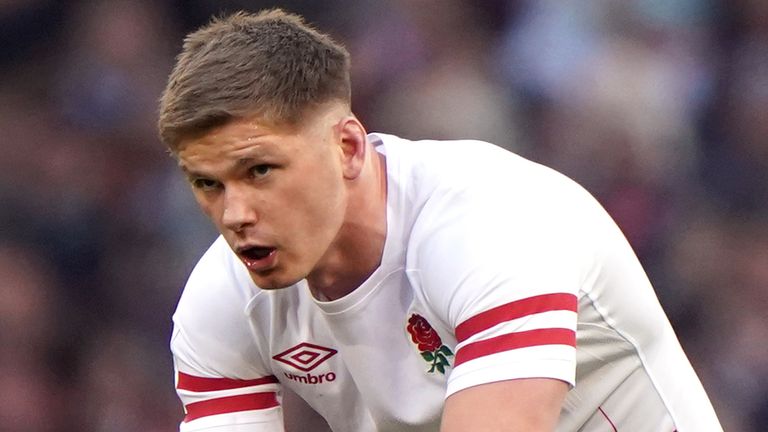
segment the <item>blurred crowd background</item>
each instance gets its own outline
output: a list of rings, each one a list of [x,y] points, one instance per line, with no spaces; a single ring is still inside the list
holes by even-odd
[[[761,0],[507,0],[346,0],[326,1],[104,0],[100,1],[2,0],[0,4],[0,430],[9,432],[110,431],[174,431],[183,414],[175,396],[168,343],[172,313],[188,272],[216,234],[197,210],[188,187],[155,135],[156,103],[184,35],[219,12],[279,6],[298,13],[344,42],[353,55],[354,110],[371,129],[416,138],[483,138],[562,171],[587,187],[618,221],[646,267],[664,306],[728,431],[768,431],[768,2]]]

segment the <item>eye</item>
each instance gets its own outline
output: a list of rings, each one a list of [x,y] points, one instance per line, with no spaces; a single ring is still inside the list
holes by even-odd
[[[259,178],[264,177],[269,174],[272,170],[274,166],[267,164],[260,164],[252,167],[250,170],[251,175],[255,178]]]
[[[191,181],[193,187],[200,190],[205,191],[211,191],[216,189],[220,186],[219,182],[214,180],[203,178],[192,178]]]

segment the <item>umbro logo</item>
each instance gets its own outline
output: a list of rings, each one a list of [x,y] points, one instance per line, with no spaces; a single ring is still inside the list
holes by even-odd
[[[274,356],[273,359],[305,372],[309,372],[337,353],[337,350],[305,342],[299,344]]]
[[[307,342],[303,342],[272,357],[275,360],[307,373],[306,375],[299,375],[285,372],[284,374],[288,379],[307,384],[319,384],[336,380],[336,374],[332,372],[318,375],[313,375],[309,372],[314,369],[337,353],[337,350],[313,344]]]

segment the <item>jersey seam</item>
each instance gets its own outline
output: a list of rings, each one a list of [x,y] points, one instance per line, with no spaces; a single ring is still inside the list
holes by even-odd
[[[591,292],[585,292],[585,295],[588,299],[605,324],[618,334],[618,335],[632,346],[640,361],[641,366],[648,377],[656,394],[661,400],[673,423],[677,425],[678,423],[676,414],[670,408],[671,406],[668,399],[660,390],[657,383],[658,378],[653,375],[648,367],[648,362],[643,351],[640,349],[639,345],[635,339],[631,337],[615,325],[609,314],[605,313],[597,300],[593,297]],[[577,350],[578,348],[578,340],[577,342]]]

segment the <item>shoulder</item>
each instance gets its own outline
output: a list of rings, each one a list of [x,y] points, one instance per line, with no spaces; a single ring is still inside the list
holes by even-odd
[[[410,140],[391,135],[377,133],[371,135],[371,141],[388,156],[394,156],[398,164],[405,164],[403,174],[423,174],[435,174],[444,169],[452,169],[459,165],[463,165],[471,170],[475,163],[492,163],[504,159],[519,158],[515,154],[495,145],[483,141],[467,139],[459,140]]]
[[[475,140],[425,140],[413,141],[390,135],[374,134],[371,140],[386,154],[390,181],[404,197],[408,205],[420,207],[428,204],[437,208],[434,213],[443,214],[443,205],[449,205],[454,215],[456,211],[479,213],[490,207],[493,211],[484,213],[489,217],[509,211],[521,217],[549,210],[555,211],[570,207],[595,207],[597,203],[580,185],[558,171],[525,158],[491,143]]]
[[[566,242],[583,240],[588,232],[611,226],[612,222],[598,202],[582,187],[571,179],[555,170],[527,159],[494,145],[479,141],[462,140],[458,141],[437,141],[409,142],[400,146],[405,148],[425,146],[425,149],[408,149],[409,153],[417,155],[409,159],[408,174],[409,182],[402,186],[409,204],[418,209],[410,235],[409,252],[425,251],[428,257],[436,256],[434,252],[423,249],[443,240],[467,242],[484,241],[503,245],[504,249],[534,247],[548,240],[562,244]]]
[[[200,374],[231,376],[241,370],[248,370],[258,352],[247,314],[247,309],[254,299],[262,293],[249,278],[246,270],[241,267],[223,238],[219,237],[206,252],[195,267],[186,284],[173,317],[174,329],[171,343],[171,347],[177,362]]]
[[[223,238],[218,237],[198,262],[192,271],[186,283],[174,316],[174,321],[186,324],[198,321],[202,312],[232,312],[236,309],[243,311],[247,302],[260,292],[250,279],[245,268],[241,265]]]
[[[432,143],[438,168],[423,164],[423,172],[413,174],[429,180],[430,191],[418,191],[423,185],[411,185],[410,197],[418,196],[418,210],[408,234],[406,264],[411,279],[449,323],[456,325],[480,310],[487,309],[500,302],[510,302],[529,297],[564,292],[576,296],[586,273],[596,265],[597,250],[602,247],[602,239],[614,230],[615,225],[595,199],[578,184],[561,173],[490,144],[473,141]],[[445,144],[446,149],[436,149]]]

